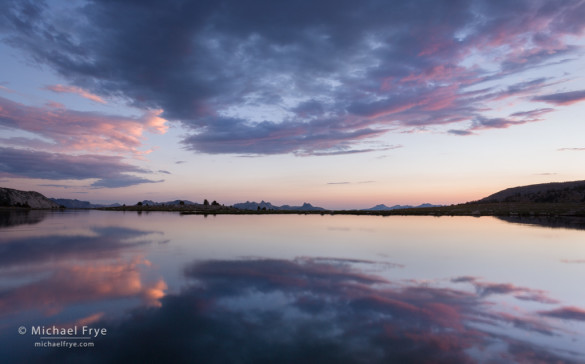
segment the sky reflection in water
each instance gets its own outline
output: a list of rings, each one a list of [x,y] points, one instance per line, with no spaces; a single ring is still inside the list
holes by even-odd
[[[0,335],[4,344],[0,354],[12,360],[133,361],[172,358],[172,362],[427,362],[462,363],[471,362],[585,362],[585,302],[578,275],[583,276],[585,253],[582,242],[584,231],[511,224],[491,218],[466,218],[298,216],[180,216],[172,214],[120,214],[95,211],[47,215],[30,225],[20,216],[13,225],[3,224],[0,239]],[[95,340],[95,348],[71,349],[33,349],[34,337],[17,333],[18,326],[51,325],[70,327],[83,324],[108,328],[108,336]]]

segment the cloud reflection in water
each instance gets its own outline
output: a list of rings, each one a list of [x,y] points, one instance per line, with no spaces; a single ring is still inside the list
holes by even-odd
[[[17,231],[0,237],[0,336],[7,345],[0,350],[0,356],[7,362],[17,362],[26,361],[27,355],[44,355],[46,350],[29,352],[32,344],[30,336],[14,336],[18,326],[45,325],[63,327],[68,327],[98,322],[103,317],[115,317],[136,306],[158,307],[167,287],[166,281],[155,276],[146,277],[145,272],[151,269],[151,264],[141,249],[152,242],[150,235],[161,233],[131,228],[114,226],[81,228],[73,235],[63,235],[63,230],[55,229],[40,237],[37,231]],[[32,361],[44,359],[32,357]]]
[[[39,310],[48,316],[57,314],[66,307],[83,303],[91,303],[129,297],[139,297],[148,305],[160,306],[158,299],[164,296],[164,291],[167,287],[164,281],[160,280],[149,284],[142,283],[139,265],[150,265],[149,261],[138,257],[131,261],[102,262],[87,264],[73,264],[56,268],[49,273],[47,277],[38,280],[18,287],[2,291],[0,295],[0,317],[32,309]]]
[[[136,240],[139,238],[143,238],[152,232],[120,227],[94,227],[87,232],[92,235],[49,235],[45,236],[16,238],[4,241],[0,245],[0,268],[23,265],[38,264],[57,261],[66,261],[72,259],[92,260],[117,257],[124,249],[151,243],[149,239]]]
[[[222,260],[195,262],[183,271],[191,283],[179,294],[168,295],[161,299],[162,307],[136,309],[131,317],[120,321],[104,321],[112,335],[98,343],[94,350],[78,351],[52,351],[49,359],[79,361],[142,361],[147,360],[212,363],[276,363],[332,362],[337,363],[407,362],[460,363],[483,362],[583,362],[584,356],[578,335],[561,327],[559,319],[582,321],[582,309],[574,307],[533,311],[517,309],[507,312],[488,299],[508,294],[512,299],[531,299],[533,304],[551,306],[557,301],[545,298],[546,292],[511,285],[481,282],[478,278],[467,277],[457,278],[447,286],[420,285],[390,280],[356,270],[353,260],[297,258],[292,260],[268,259]],[[542,345],[544,339],[559,338],[571,346]],[[475,291],[463,289],[470,283],[475,287]]]

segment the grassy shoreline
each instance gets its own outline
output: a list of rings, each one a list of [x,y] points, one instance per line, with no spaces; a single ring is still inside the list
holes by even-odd
[[[284,215],[288,214],[323,215],[387,216],[513,216],[566,216],[585,217],[585,203],[483,203],[472,202],[463,204],[435,207],[413,208],[377,211],[367,210],[246,210],[225,206],[186,205],[146,206],[129,206],[107,207],[94,208],[46,209],[2,206],[0,211],[54,210],[90,210],[152,212],[156,211],[177,212],[184,215],[208,215],[212,214],[237,215]]]
[[[290,214],[346,215],[385,216],[399,215],[404,216],[412,215],[429,216],[581,216],[585,217],[585,203],[468,203],[456,205],[437,207],[413,208],[382,211],[350,210],[244,210],[231,207],[219,206],[128,206],[99,208],[96,210],[115,211],[139,211],[143,212],[156,211],[168,211],[179,212],[185,215],[194,214],[199,215],[220,214],[243,215]]]

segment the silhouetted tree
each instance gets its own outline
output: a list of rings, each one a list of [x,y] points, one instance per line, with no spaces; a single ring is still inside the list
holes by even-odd
[[[142,206],[144,204],[142,202],[138,202],[136,205],[138,206]]]
[[[207,199],[205,199],[203,204],[206,206],[209,206],[209,203]]]
[[[180,201],[179,204],[179,205],[184,206],[185,204],[185,202],[184,201]]]
[[[219,203],[218,202],[214,200],[212,203],[212,206],[219,206]]]

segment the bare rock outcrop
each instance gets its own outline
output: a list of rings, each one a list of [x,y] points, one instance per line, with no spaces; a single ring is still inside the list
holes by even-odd
[[[39,209],[50,209],[59,208],[59,205],[38,192],[32,191],[24,191],[0,187],[0,207],[19,207]]]

